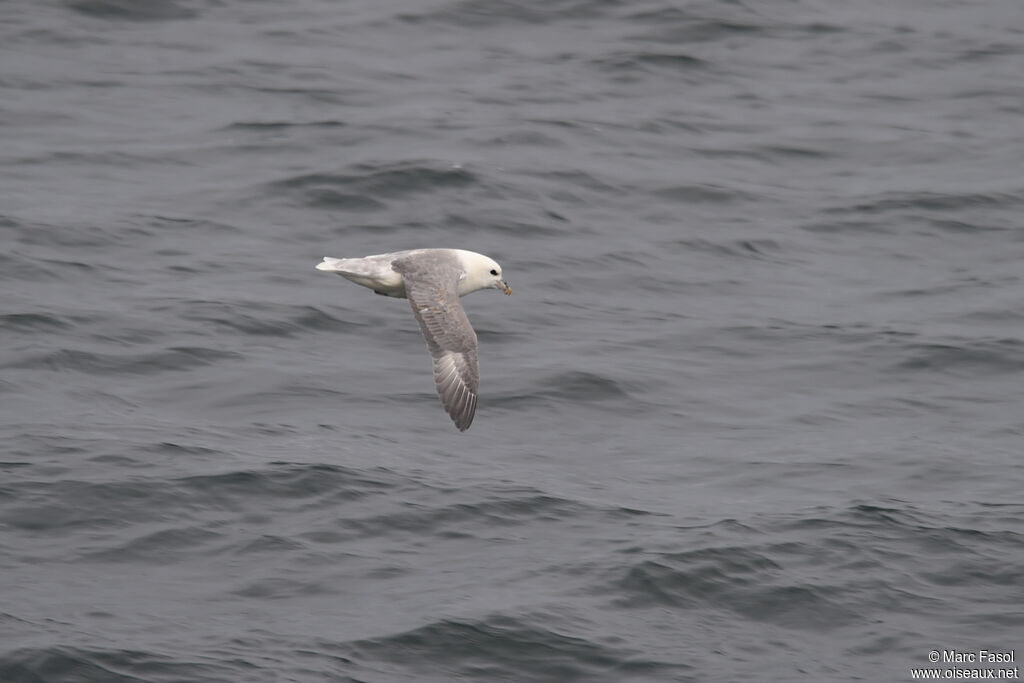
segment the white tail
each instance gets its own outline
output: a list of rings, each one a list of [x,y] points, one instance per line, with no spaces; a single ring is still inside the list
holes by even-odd
[[[335,272],[343,270],[340,266],[342,259],[340,259],[329,257],[323,257],[323,261],[316,265],[316,269],[324,271],[330,271]]]

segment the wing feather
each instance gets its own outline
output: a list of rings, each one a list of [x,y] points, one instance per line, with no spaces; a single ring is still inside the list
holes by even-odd
[[[394,261],[392,268],[404,276],[406,293],[433,360],[433,372],[437,391],[443,405],[458,429],[463,432],[471,426],[476,410],[479,381],[478,346],[477,336],[461,304],[457,291],[458,280],[461,272],[457,263],[443,262],[424,263],[422,259],[401,258]]]

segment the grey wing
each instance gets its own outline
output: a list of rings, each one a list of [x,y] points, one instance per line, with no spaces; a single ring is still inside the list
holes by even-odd
[[[433,359],[433,371],[436,387],[443,405],[458,429],[463,432],[471,425],[476,411],[479,381],[478,346],[477,337],[461,305],[456,288],[460,271],[443,263],[430,268],[402,259],[394,261],[393,267],[404,276],[407,296]]]

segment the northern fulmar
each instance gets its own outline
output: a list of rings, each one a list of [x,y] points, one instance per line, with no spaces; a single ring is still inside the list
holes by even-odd
[[[501,266],[486,255],[459,249],[416,249],[349,259],[326,257],[315,267],[319,270],[332,272],[382,295],[408,299],[432,357],[435,384],[442,403],[457,428],[462,431],[468,430],[473,420],[477,404],[479,380],[478,345],[477,336],[458,298],[480,289],[493,288],[511,294],[511,287],[503,280]]]

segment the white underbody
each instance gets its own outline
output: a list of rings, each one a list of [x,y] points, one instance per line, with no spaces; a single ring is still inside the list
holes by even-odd
[[[368,288],[380,294],[398,298],[407,298],[404,276],[393,269],[391,264],[397,258],[416,254],[428,250],[410,250],[374,255],[358,258],[341,258],[323,257],[323,261],[315,267],[319,270],[333,272],[355,283]],[[461,250],[451,250],[459,262],[462,270],[458,285],[458,295],[462,296],[480,288],[466,279],[467,264],[481,256],[472,252]]]
[[[406,294],[403,276],[392,269],[391,264],[395,254],[383,254],[357,258],[343,259],[328,257],[324,257],[322,262],[316,266],[318,270],[333,272],[355,283],[373,290],[384,295],[401,298],[405,298]]]

